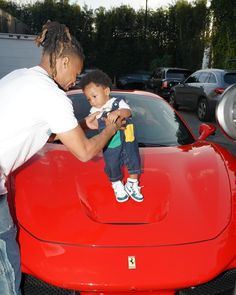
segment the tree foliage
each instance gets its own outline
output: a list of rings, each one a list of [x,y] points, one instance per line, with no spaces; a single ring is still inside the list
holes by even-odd
[[[21,12],[21,7],[16,4],[12,1],[10,1],[0,0],[0,8],[12,15],[16,17],[16,18],[20,18],[21,16],[22,10]]]
[[[211,0],[212,22],[212,51],[213,59],[212,64],[214,67],[218,67],[222,68],[226,67],[228,68],[232,67],[236,67],[236,63],[231,63],[229,62],[236,59],[236,21],[235,23],[236,15],[236,5],[235,0]]]
[[[0,0],[0,7],[19,18],[31,28],[32,35],[38,33],[43,25],[48,19],[55,20],[66,24],[83,45],[86,57],[85,67],[95,67],[100,68],[107,72],[113,77],[124,73],[133,72],[137,70],[151,70],[157,66],[173,66],[184,67],[194,70],[201,68],[204,48],[211,43],[210,34],[210,20],[213,20],[212,50],[213,54],[212,63],[216,66],[223,67],[229,58],[235,57],[236,30],[235,25],[235,0],[212,0],[211,7],[207,9],[207,0],[196,0],[190,3],[185,0],[177,0],[167,8],[161,8],[154,10],[140,9],[136,11],[130,6],[124,5],[106,10],[103,6],[93,11],[86,6],[81,7],[77,4],[70,4],[68,0],[50,0],[38,1],[32,4],[18,6],[13,2]]]
[[[169,11],[169,30],[170,34],[169,37],[168,48],[170,53],[174,59],[175,65],[195,69],[201,67],[202,58],[205,45],[205,32],[207,29],[209,24],[208,21],[208,11],[206,7],[206,1],[195,1],[194,6],[184,0],[180,0],[182,1],[177,1],[175,5],[170,6]]]

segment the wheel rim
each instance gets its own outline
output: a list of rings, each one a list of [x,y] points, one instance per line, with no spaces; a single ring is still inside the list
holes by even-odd
[[[202,100],[199,104],[198,110],[198,114],[199,118],[203,119],[204,117],[205,119],[206,111],[207,107],[205,102],[203,101]]]

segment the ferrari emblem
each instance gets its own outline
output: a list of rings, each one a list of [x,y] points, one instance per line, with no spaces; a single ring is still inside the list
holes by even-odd
[[[135,256],[128,256],[128,269],[136,269],[136,260]]]

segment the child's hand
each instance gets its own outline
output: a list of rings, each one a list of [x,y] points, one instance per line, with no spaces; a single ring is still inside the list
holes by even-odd
[[[119,129],[124,130],[125,128],[126,121],[125,119],[118,116],[115,122],[111,122],[109,119],[104,117],[103,119],[105,122],[106,126],[112,125],[116,127],[116,131],[121,130]]]
[[[114,112],[110,112],[107,117],[108,121],[112,123],[115,123],[117,119],[119,116],[119,111],[112,111]]]

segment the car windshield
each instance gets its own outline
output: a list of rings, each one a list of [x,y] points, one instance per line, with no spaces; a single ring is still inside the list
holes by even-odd
[[[169,78],[175,78],[183,80],[185,80],[191,73],[190,71],[178,70],[168,70],[166,77]]]
[[[112,94],[113,97],[121,97],[129,104],[131,108],[136,131],[136,135],[139,146],[147,147],[158,146],[175,146],[193,143],[195,141],[191,133],[171,107],[164,101],[150,96],[131,93],[121,93],[117,92]],[[68,95],[72,102],[75,114],[78,120],[80,120],[89,114],[90,106],[87,100],[83,94],[79,93],[80,94]],[[91,130],[86,133],[88,137],[94,136],[97,132]]]
[[[236,83],[236,73],[226,73],[224,76],[224,80],[226,84],[230,85]]]

